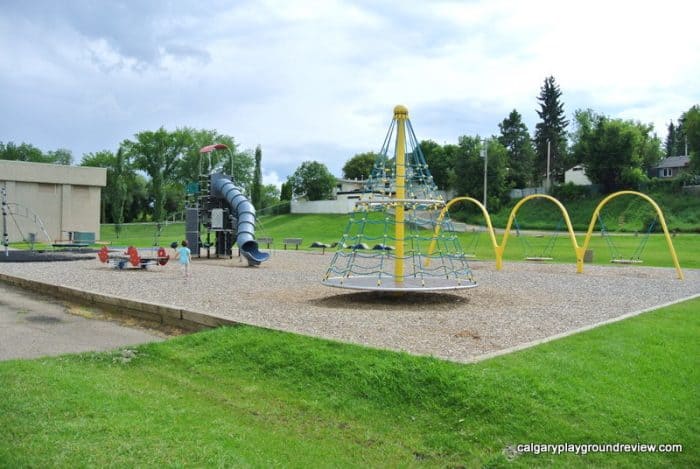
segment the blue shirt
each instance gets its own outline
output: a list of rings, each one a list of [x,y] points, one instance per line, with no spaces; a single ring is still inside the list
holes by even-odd
[[[190,262],[191,252],[189,248],[184,246],[180,246],[182,247],[177,248],[178,258],[180,264],[189,264]]]

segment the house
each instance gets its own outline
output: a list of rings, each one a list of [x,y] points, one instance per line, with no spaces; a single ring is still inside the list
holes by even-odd
[[[349,179],[337,178],[336,182],[337,182],[334,192],[335,195],[356,194],[361,192],[364,190],[365,180],[357,179]]]
[[[4,160],[0,160],[0,188],[4,189],[7,203],[5,218],[9,241],[14,242],[25,240],[33,233],[38,241],[47,235],[54,241],[69,238],[73,232],[91,232],[99,240],[100,226],[101,190],[106,184],[106,169]]]
[[[585,173],[585,167],[580,164],[571,168],[565,172],[565,183],[571,183],[575,185],[582,186],[588,186],[592,184],[592,183]]]
[[[688,168],[690,163],[690,156],[675,156],[673,157],[668,157],[663,160],[656,166],[651,169],[651,173],[652,177],[656,177],[664,179],[674,178],[682,171]]]

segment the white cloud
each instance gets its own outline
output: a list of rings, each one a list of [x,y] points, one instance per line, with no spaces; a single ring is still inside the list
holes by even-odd
[[[265,185],[271,185],[269,184],[275,185],[279,189],[284,181],[279,176],[276,171],[272,170],[268,171],[262,169],[263,183]]]
[[[234,136],[244,149],[262,145],[268,180],[277,184],[305,160],[317,158],[338,174],[344,162],[356,153],[379,150],[396,103],[408,105],[418,138],[454,143],[461,134],[496,134],[498,124],[515,107],[532,131],[536,122],[537,95],[546,76],[555,76],[569,117],[576,108],[589,108],[614,116],[653,122],[660,133],[700,98],[700,37],[694,32],[700,6],[676,0],[662,2],[517,0],[434,2],[299,1],[185,2],[174,12],[167,2],[130,2],[97,4],[78,0],[65,8],[39,0],[32,2],[9,1],[0,22],[0,97],[6,109],[0,120],[0,141],[27,141],[47,150],[63,147],[71,148],[78,160],[83,153],[114,147],[140,130],[185,126],[214,129]]]

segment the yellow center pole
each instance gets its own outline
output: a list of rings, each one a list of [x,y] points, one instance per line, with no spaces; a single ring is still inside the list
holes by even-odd
[[[396,193],[395,198],[399,200],[395,209],[395,236],[396,240],[395,259],[395,282],[403,282],[404,278],[404,265],[405,221],[404,212],[405,186],[405,155],[406,145],[405,122],[408,118],[408,111],[406,107],[398,104],[394,109],[394,118],[397,123],[397,137],[395,150],[396,178]]]

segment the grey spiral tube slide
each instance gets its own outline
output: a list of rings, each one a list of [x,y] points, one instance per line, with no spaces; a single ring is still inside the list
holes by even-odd
[[[233,215],[238,219],[237,230],[237,237],[236,241],[241,253],[248,261],[249,265],[258,265],[262,262],[268,260],[270,254],[259,251],[258,244],[255,240],[255,209],[253,205],[241,192],[239,188],[235,186],[231,180],[222,174],[213,174],[211,177],[211,195],[225,200],[229,206]]]

